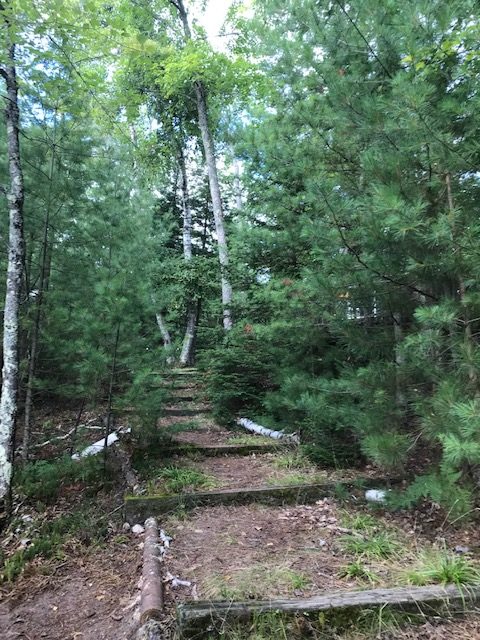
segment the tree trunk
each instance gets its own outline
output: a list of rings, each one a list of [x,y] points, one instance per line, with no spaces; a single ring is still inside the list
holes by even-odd
[[[395,349],[394,356],[395,354],[395,399],[397,408],[403,411],[406,409],[407,403],[401,378],[401,368],[404,363],[404,357],[401,350],[404,337],[402,322],[402,316],[400,312],[395,312],[392,314],[393,320],[393,326]]]
[[[198,123],[201,134],[208,174],[209,184],[216,230],[221,277],[222,300],[224,329],[228,331],[233,325],[231,308],[232,298],[232,289],[228,272],[229,261],[226,230],[225,231],[224,215],[217,169],[214,143],[208,123],[208,112],[205,88],[201,81],[194,81],[194,88],[196,97],[198,116]],[[171,0],[172,4],[178,9],[186,39],[191,40],[191,33],[183,0]]]
[[[8,506],[10,494],[13,465],[13,451],[17,412],[18,377],[19,363],[18,349],[20,292],[22,285],[25,249],[24,248],[23,221],[24,184],[20,156],[18,90],[15,62],[15,44],[8,44],[6,52],[7,63],[0,71],[6,82],[6,105],[5,109],[10,187],[7,197],[9,212],[9,237],[8,260],[4,318],[2,389],[0,401],[0,502]],[[8,19],[4,16],[5,30],[8,33]],[[1,2],[0,11],[5,12],[5,5]]]
[[[106,469],[107,455],[108,439],[111,431],[113,419],[112,409],[113,399],[113,391],[116,372],[117,359],[120,336],[120,322],[118,322],[115,337],[114,345],[111,368],[109,387],[107,407],[106,426],[104,442],[104,472]]]
[[[184,258],[187,263],[191,261],[193,256],[191,231],[192,229],[192,215],[188,185],[188,179],[184,154],[180,146],[178,157],[181,179],[182,206],[183,216],[183,248]],[[193,364],[194,359],[193,352],[194,347],[199,304],[198,301],[190,300],[187,306],[187,319],[186,328],[179,361],[181,365],[185,366]]]
[[[31,428],[31,419],[33,400],[33,390],[39,337],[41,324],[43,299],[44,294],[49,277],[48,271],[51,263],[51,256],[49,257],[48,241],[52,192],[52,186],[55,158],[55,136],[52,147],[52,154],[49,171],[49,182],[46,212],[43,231],[42,254],[40,278],[36,300],[35,316],[32,329],[30,349],[28,365],[28,372],[26,390],[24,416],[24,425],[22,455],[22,459],[25,463],[28,459]]]
[[[156,312],[156,318],[157,324],[161,334],[164,343],[164,347],[171,347],[171,337],[165,322],[164,316],[163,316],[162,312]]]

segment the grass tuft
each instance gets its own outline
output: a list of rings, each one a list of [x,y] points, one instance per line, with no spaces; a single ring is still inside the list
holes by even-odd
[[[177,467],[174,466],[161,469],[159,473],[159,477],[163,488],[170,493],[178,493],[187,490],[214,488],[216,484],[215,478],[207,475],[200,471],[186,467]]]
[[[407,570],[404,575],[408,583],[419,586],[438,583],[443,584],[470,585],[480,583],[480,569],[468,559],[462,556],[456,555],[444,550],[430,550],[420,555],[416,563],[413,568]]]
[[[398,554],[400,547],[399,543],[390,532],[383,531],[373,534],[368,537],[360,535],[347,535],[340,538],[340,544],[345,552],[370,559],[386,559]]]

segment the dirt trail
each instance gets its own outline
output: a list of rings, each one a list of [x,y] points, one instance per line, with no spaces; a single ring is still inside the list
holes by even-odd
[[[398,579],[400,565],[413,564],[420,547],[430,548],[433,526],[427,526],[429,537],[422,534],[422,524],[411,517],[376,514],[370,531],[358,533],[352,525],[354,519],[373,518],[364,507],[346,506],[339,500],[323,499],[312,505],[281,507],[259,505],[200,507],[188,513],[179,513],[162,520],[161,524],[174,539],[166,557],[166,571],[192,584],[173,589],[166,583],[166,602],[170,614],[174,616],[174,605],[198,599],[233,600],[308,597],[338,589],[369,588],[374,580],[384,585],[395,586]],[[251,487],[354,479],[359,476],[381,477],[379,470],[371,467],[351,470],[322,470],[296,457],[293,449],[286,449],[261,455],[175,458],[173,465],[203,473],[210,483],[207,488],[236,489]],[[196,428],[176,436],[177,440],[198,444],[223,444],[242,439],[242,435],[218,427],[206,412],[195,418]],[[366,559],[365,575],[357,574],[348,568],[358,564],[358,553],[344,542],[351,537],[367,537],[385,531],[385,537],[392,540],[392,561],[387,550],[384,557]],[[449,634],[451,622],[434,626],[429,624],[407,631],[405,638],[441,638]],[[456,624],[457,637],[467,636],[479,628],[475,620]],[[162,427],[180,419],[168,417],[161,422]],[[266,441],[263,437],[250,436],[248,441]],[[401,559],[397,554],[396,543],[403,546]],[[206,406],[203,398],[199,407],[204,413]],[[190,393],[183,383],[182,393]],[[446,534],[441,526],[438,536]],[[157,488],[162,486],[160,478]]]
[[[166,581],[167,628],[173,628],[174,606],[179,603],[202,599],[238,599],[312,596],[335,589],[368,588],[373,582],[391,586],[398,580],[399,566],[413,563],[419,549],[441,538],[444,544],[471,544],[471,531],[466,529],[462,538],[457,532],[450,542],[441,523],[437,525],[434,514],[426,526],[413,515],[372,514],[363,507],[342,503],[340,499],[325,498],[313,505],[273,506],[221,506],[197,508],[187,513],[179,510],[158,522],[173,539],[165,559],[165,571],[191,583],[174,589]],[[131,637],[142,560],[141,539],[123,531],[119,514],[110,540],[104,545],[79,554],[30,567],[11,591],[4,589],[0,607],[0,638],[7,640],[125,640]],[[359,470],[321,470],[300,458],[287,446],[273,453],[208,457],[186,455],[157,461],[145,485],[149,490],[162,488],[165,478],[161,475],[165,465],[195,472],[197,481],[207,478],[207,488],[233,488],[331,480],[353,479],[358,475],[375,477],[378,471],[370,467]],[[186,406],[189,416],[165,415],[159,422],[159,429],[183,424],[189,430],[176,432],[175,440],[198,445],[229,444],[233,442],[269,442],[264,437],[231,431],[218,426],[210,415],[198,379],[179,377],[181,390],[173,387],[172,396],[178,396],[167,406],[180,412]],[[389,637],[421,640],[455,637],[480,637],[480,627],[475,619],[459,623],[443,622],[434,626],[429,623]],[[359,557],[354,544],[379,533],[385,532],[386,546],[385,557]],[[365,568],[365,574],[350,569],[358,565]],[[196,490],[187,482],[180,491]],[[191,416],[196,406],[202,410],[201,414]],[[401,541],[402,557],[395,545]]]

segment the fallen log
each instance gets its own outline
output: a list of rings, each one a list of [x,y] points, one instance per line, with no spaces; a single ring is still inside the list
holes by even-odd
[[[420,613],[433,613],[443,605],[458,609],[464,610],[465,606],[480,599],[480,587],[461,587],[454,585],[434,585],[422,587],[406,587],[357,591],[340,591],[305,599],[235,602],[225,602],[199,601],[189,604],[181,604],[177,606],[177,624],[181,638],[202,638],[215,628],[215,622],[219,623],[224,632],[226,623],[247,623],[260,614],[267,613],[275,613],[293,616],[318,612],[347,610],[353,612],[365,608],[380,608],[388,607]]]
[[[80,452],[74,454],[70,457],[74,460],[78,460],[85,457],[96,455],[104,450],[106,444],[107,448],[112,445],[120,439],[121,431],[110,433],[107,438],[103,437],[102,439],[97,441],[91,445],[87,447]],[[132,430],[128,428],[122,432],[124,433],[128,433]]]
[[[142,624],[149,620],[156,620],[161,618],[163,613],[163,592],[162,569],[162,561],[160,553],[160,546],[157,523],[154,518],[148,518],[145,523],[145,530],[143,560],[142,582],[140,612],[140,621]]]
[[[237,424],[242,427],[254,433],[265,436],[275,439],[284,439],[296,444],[299,444],[300,440],[297,434],[287,434],[282,431],[277,431],[269,429],[258,424],[247,418],[237,418]]]
[[[128,522],[140,522],[151,516],[172,512],[180,507],[185,509],[200,506],[209,506],[221,504],[248,504],[254,502],[271,505],[296,504],[308,504],[325,497],[334,495],[340,489],[350,491],[359,499],[363,498],[365,488],[370,487],[388,486],[399,481],[365,477],[359,477],[355,481],[331,482],[282,486],[247,487],[240,489],[229,489],[168,495],[125,496],[125,514]]]
[[[135,636],[135,640],[164,640],[165,636],[163,632],[163,625],[159,621],[155,620],[149,620],[139,628]]]

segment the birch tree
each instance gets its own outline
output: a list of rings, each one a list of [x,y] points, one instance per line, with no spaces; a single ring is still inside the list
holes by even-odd
[[[220,185],[219,181],[214,141],[209,124],[208,115],[207,95],[204,83],[200,80],[195,80],[193,84],[195,93],[198,116],[198,125],[200,130],[206,162],[217,240],[218,252],[221,274],[221,282],[223,317],[223,326],[226,331],[230,330],[233,325],[232,312],[231,308],[233,292],[229,274],[229,255]],[[186,42],[192,41],[192,35],[185,6],[183,0],[170,0],[171,4],[177,9],[183,28]]]
[[[8,262],[3,327],[3,356],[2,385],[0,401],[0,505],[8,502],[11,486],[13,463],[13,441],[16,427],[19,365],[18,343],[19,333],[19,308],[22,283],[25,252],[24,248],[23,223],[24,184],[20,154],[19,135],[19,122],[18,87],[16,65],[16,47],[13,39],[10,6],[3,1],[0,5],[3,34],[3,61],[0,68],[0,73],[6,84],[5,114],[10,185],[6,192],[8,204],[9,220]]]

